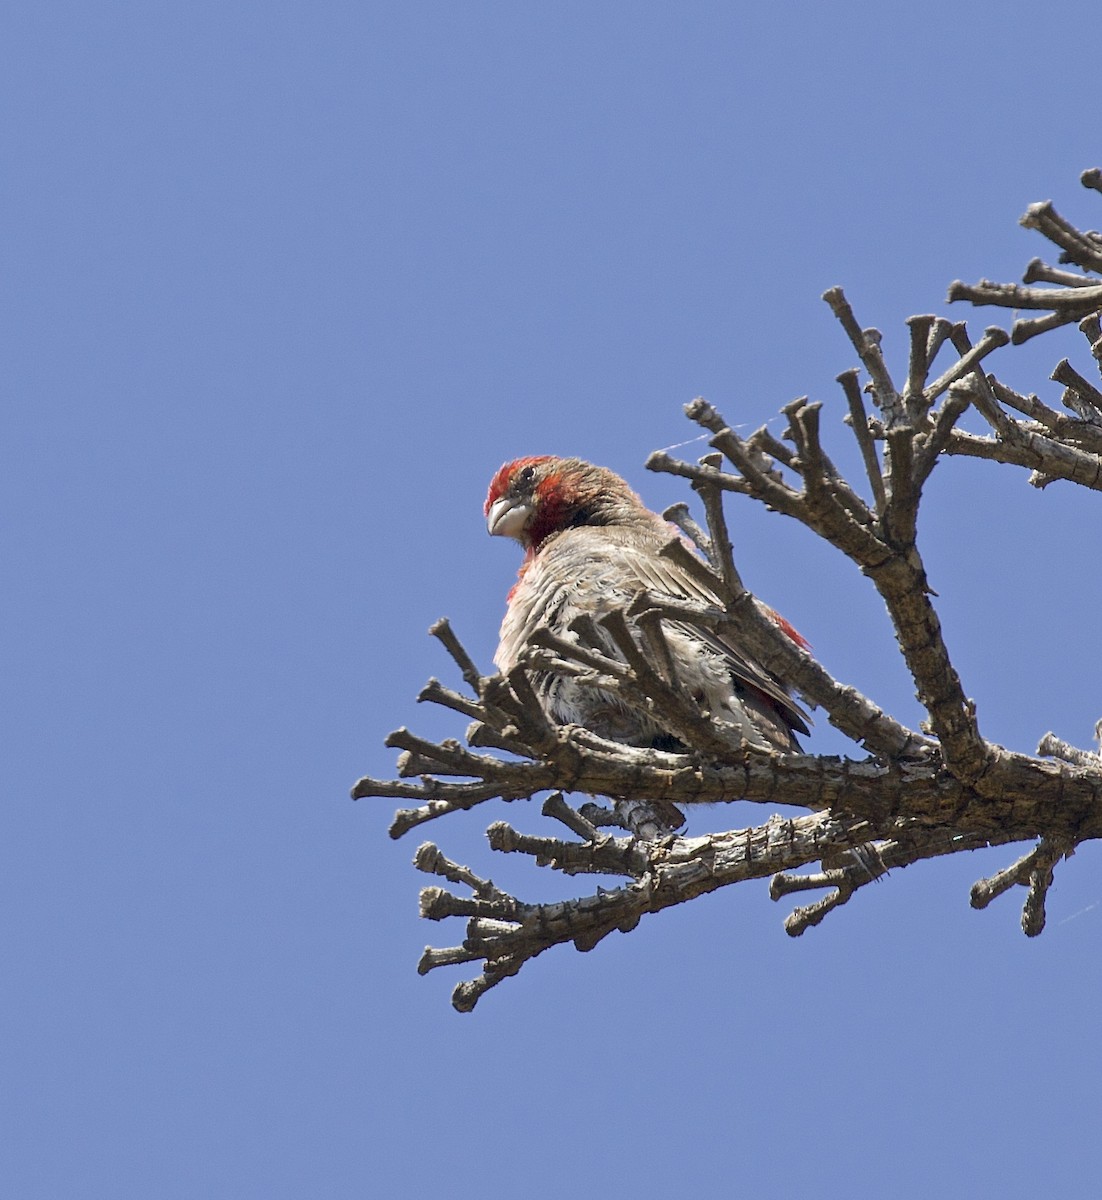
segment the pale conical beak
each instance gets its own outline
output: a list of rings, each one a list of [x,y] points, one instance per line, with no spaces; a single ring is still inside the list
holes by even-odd
[[[492,504],[487,515],[487,528],[490,535],[511,537],[520,540],[524,529],[533,511],[533,507],[529,504],[501,497]]]

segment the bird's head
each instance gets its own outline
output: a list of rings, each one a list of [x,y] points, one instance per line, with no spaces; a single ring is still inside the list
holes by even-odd
[[[547,538],[564,529],[577,526],[627,524],[655,519],[624,480],[611,471],[576,458],[537,456],[518,459],[503,465],[492,478],[484,508],[489,534],[514,538],[529,550],[537,550]]]

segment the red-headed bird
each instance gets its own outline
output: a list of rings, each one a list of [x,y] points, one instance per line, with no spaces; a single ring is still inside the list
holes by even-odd
[[[614,609],[626,609],[640,592],[660,593],[677,600],[716,607],[721,600],[658,551],[678,535],[675,529],[645,505],[623,479],[611,471],[576,458],[540,456],[517,459],[502,466],[492,479],[484,508],[490,534],[515,538],[527,551],[516,584],[510,593],[494,662],[505,673],[519,662],[534,632],[545,627],[566,640],[577,641],[570,624],[583,613],[596,620]],[[662,625],[673,663],[675,681],[702,709],[735,728],[746,742],[765,751],[800,752],[793,731],[807,733],[806,716],[783,684],[730,639],[668,620]],[[603,737],[629,745],[676,749],[682,746],[649,712],[571,675],[534,671],[533,684],[545,714],[556,724],[578,723]],[[806,641],[778,616],[778,624],[802,647]],[[601,649],[623,661],[610,639]]]

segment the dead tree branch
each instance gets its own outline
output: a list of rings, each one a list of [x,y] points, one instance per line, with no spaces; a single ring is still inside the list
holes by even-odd
[[[840,287],[824,295],[861,364],[836,376],[865,478],[849,481],[825,448],[821,403],[802,397],[782,407],[788,426],[780,440],[764,427],[744,438],[703,398],[686,406],[687,416],[709,433],[711,453],[694,463],[655,453],[647,466],[688,480],[703,503],[702,524],[681,504],[665,514],[682,533],[663,549],[713,602],[690,603],[654,590],[599,621],[576,621],[572,639],[542,634],[509,676],[483,675],[446,620],[431,629],[454,661],[467,691],[431,679],[418,697],[467,718],[467,739],[433,742],[402,728],[386,739],[399,753],[396,779],[361,778],[352,796],[400,799],[391,836],[479,804],[547,797],[540,811],[551,831],[530,835],[498,819],[486,831],[493,852],[522,855],[566,878],[597,874],[617,885],[554,903],[525,903],[425,843],[414,857],[417,868],[444,881],[422,890],[421,913],[430,920],[465,919],[460,944],[425,951],[418,970],[478,962],[481,974],[456,986],[452,1003],[462,1011],[545,950],[565,942],[589,951],[613,931],[632,931],[644,916],[731,884],[770,876],[773,899],[813,890],[821,895],[788,915],[785,929],[797,936],[890,872],[938,856],[1017,842],[1032,843],[1028,853],[972,888],[971,905],[982,909],[1018,884],[1026,889],[1021,925],[1029,937],[1041,932],[1055,868],[1084,841],[1102,837],[1102,757],[1047,734],[1034,756],[1010,750],[985,739],[941,629],[917,536],[920,501],[939,461],[971,456],[1027,468],[1036,487],[1060,479],[1102,491],[1102,390],[1065,357],[1051,373],[1062,393],[1051,402],[1020,393],[988,371],[1000,349],[1075,322],[1085,338],[1096,372],[1102,367],[1102,235],[1074,227],[1047,202],[1030,207],[1021,221],[1055,246],[1059,267],[1034,259],[1020,284],[951,284],[949,300],[1042,313],[971,339],[964,324],[928,314],[911,318],[905,375],[893,376],[876,329],[862,327]],[[730,495],[747,497],[804,525],[855,563],[884,600],[925,715],[924,730],[912,730],[830,672],[781,629],[775,615],[749,592],[738,570],[722,501]],[[855,758],[770,753],[749,745],[678,687],[667,636],[669,629],[695,629],[744,647],[855,743]],[[551,724],[539,705],[533,673],[570,675],[650,713],[679,740],[679,752],[622,746],[578,726]],[[676,836],[654,814],[673,806],[737,802],[801,807],[803,815],[699,837]],[[970,408],[989,426],[989,437],[958,426]],[[1084,172],[1083,186],[1102,193],[1102,171]],[[571,795],[605,798],[613,807],[568,801]]]

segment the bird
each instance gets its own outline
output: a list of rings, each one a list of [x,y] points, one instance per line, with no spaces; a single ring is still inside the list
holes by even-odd
[[[492,477],[484,507],[489,534],[516,539],[525,551],[516,583],[509,593],[494,663],[505,675],[522,662],[536,632],[544,628],[571,642],[579,641],[571,623],[585,615],[597,622],[611,611],[627,609],[641,592],[699,605],[722,606],[719,597],[660,551],[680,533],[646,505],[628,483],[613,471],[575,457],[540,456],[521,457],[504,464]],[[807,716],[784,683],[727,635],[664,619],[663,630],[670,661],[670,683],[691,698],[699,710],[733,729],[751,747],[777,753],[800,753],[796,733],[808,734]],[[529,676],[545,717],[557,725],[577,724],[602,737],[629,746],[684,751],[684,745],[655,713],[576,675],[538,669]],[[770,610],[778,625],[803,649],[809,644],[790,624]],[[611,638],[598,648],[623,662]]]

